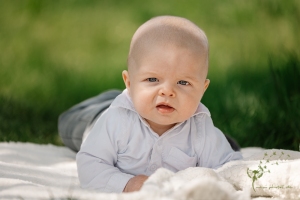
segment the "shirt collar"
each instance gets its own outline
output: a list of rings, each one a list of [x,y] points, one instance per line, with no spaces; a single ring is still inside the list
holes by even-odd
[[[135,109],[132,101],[126,88],[120,95],[118,95],[112,103],[111,106],[124,108],[132,111],[137,113],[137,111]]]
[[[119,107],[127,109],[132,111],[136,113],[138,112],[135,109],[132,101],[126,88],[120,95],[116,97],[114,101],[112,102],[111,106]],[[194,114],[192,115],[195,116],[201,114],[206,114],[210,117],[211,115],[208,109],[205,105],[200,102]]]
[[[194,114],[192,115],[194,116],[200,114],[207,114],[210,118],[211,116],[210,111],[208,109],[205,105],[200,102]]]

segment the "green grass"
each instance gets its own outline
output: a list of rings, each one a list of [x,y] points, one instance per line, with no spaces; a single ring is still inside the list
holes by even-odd
[[[57,134],[57,118],[60,113],[76,103],[110,88],[124,88],[120,72],[126,68],[126,61],[130,40],[135,30],[149,18],[159,15],[176,15],[188,18],[206,31],[210,45],[210,69],[209,76],[211,84],[203,99],[204,103],[209,107],[215,124],[225,132],[235,137],[242,146],[261,146],[267,148],[283,148],[297,150],[300,142],[299,113],[300,76],[299,72],[300,38],[300,0],[264,0],[242,1],[238,0],[186,1],[181,0],[167,1],[152,0],[146,3],[142,1],[92,0],[81,1],[77,0],[54,1],[46,0],[0,0],[0,141],[16,141],[61,144]]]
[[[244,146],[259,146],[267,148],[281,148],[298,150],[300,141],[300,126],[299,122],[300,116],[300,58],[293,54],[288,54],[284,56],[274,56],[270,57],[269,65],[265,66],[265,72],[258,72],[251,69],[240,69],[234,68],[228,72],[226,80],[217,84],[212,83],[209,89],[202,100],[212,111],[215,125],[238,140]]]

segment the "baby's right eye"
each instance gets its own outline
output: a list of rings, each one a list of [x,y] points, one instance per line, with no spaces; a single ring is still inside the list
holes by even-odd
[[[158,82],[158,79],[156,78],[148,78],[146,79],[150,82]]]

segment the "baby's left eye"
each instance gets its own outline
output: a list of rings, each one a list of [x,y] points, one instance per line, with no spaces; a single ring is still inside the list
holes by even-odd
[[[186,81],[182,80],[181,80],[177,82],[177,84],[184,85],[189,85],[190,83]]]

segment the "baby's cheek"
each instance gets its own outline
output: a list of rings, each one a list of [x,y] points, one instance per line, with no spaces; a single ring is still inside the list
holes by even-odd
[[[185,109],[183,109],[182,117],[187,118],[185,119],[183,120],[185,120],[189,118],[195,113],[199,104],[200,103],[194,104],[196,103],[187,103],[185,107]]]
[[[142,99],[136,102],[134,102],[134,105],[137,112],[143,117],[145,117],[145,116],[147,112],[147,106],[146,102],[142,101],[144,100]]]

